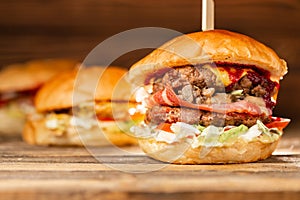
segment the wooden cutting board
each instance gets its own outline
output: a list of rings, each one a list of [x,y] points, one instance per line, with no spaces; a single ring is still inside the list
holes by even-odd
[[[0,199],[124,199],[186,199],[190,198],[205,199],[270,199],[274,200],[279,199],[300,199],[300,137],[296,134],[287,134],[283,138],[273,156],[266,160],[254,163],[223,165],[172,165],[156,161],[146,156],[136,147],[128,147],[122,150],[111,147],[89,149],[70,147],[37,147],[28,145],[14,138],[0,140]]]

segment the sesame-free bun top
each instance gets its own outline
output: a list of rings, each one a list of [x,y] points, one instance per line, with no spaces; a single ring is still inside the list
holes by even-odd
[[[60,109],[71,108],[71,107],[87,101],[103,101],[118,100],[126,100],[130,98],[130,89],[129,85],[122,77],[126,74],[127,70],[119,67],[112,66],[107,68],[98,66],[92,66],[90,67],[82,67],[78,70],[76,70],[62,74],[54,78],[45,84],[38,92],[35,99],[35,105],[38,111],[42,112]]]
[[[47,81],[57,74],[75,68],[78,63],[77,61],[70,59],[46,59],[42,60],[33,60],[25,63],[13,64],[4,67],[0,72],[0,93],[13,92],[17,92],[36,89],[42,85]]]
[[[165,68],[172,68],[187,65],[201,64],[214,62],[233,63],[247,65],[253,65],[259,68],[269,71],[271,74],[271,79],[274,81],[279,81],[287,72],[287,66],[285,61],[279,57],[272,49],[257,41],[245,35],[224,30],[210,30],[212,31],[197,32],[184,35],[175,38],[169,41],[133,65],[130,69],[128,79],[135,84],[144,84],[148,76]]]

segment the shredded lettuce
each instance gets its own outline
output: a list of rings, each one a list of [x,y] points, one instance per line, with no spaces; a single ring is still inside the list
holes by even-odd
[[[217,136],[221,135],[222,133],[223,128],[222,127],[218,127],[211,125],[207,127],[202,131],[201,135],[204,136],[210,137]]]
[[[246,141],[250,141],[254,139],[252,138],[255,138],[261,135],[261,131],[259,129],[257,124],[254,125],[248,129],[248,131],[241,135],[240,134],[240,138]]]
[[[211,135],[207,137],[201,135],[199,136],[194,138],[194,139],[191,145],[193,147],[191,148],[196,148],[200,146],[213,147],[218,146],[222,146],[222,142],[221,144],[218,139],[219,139],[219,137],[215,135]]]
[[[158,141],[165,142],[170,144],[176,142],[177,140],[176,135],[172,133],[160,130],[157,132],[156,139]]]
[[[266,134],[267,136],[271,137],[270,131],[269,128],[268,128],[259,120],[257,120],[257,125],[260,131],[261,129],[262,133]]]
[[[194,125],[195,129],[196,127],[201,133],[206,127],[199,125]]]
[[[146,125],[143,121],[139,126],[132,126],[130,129],[130,131],[135,137],[140,138],[147,138],[154,137],[155,135],[155,131],[154,127]]]
[[[188,124],[181,122],[176,122],[178,123],[173,123],[170,128],[171,128],[171,129],[174,133],[185,132],[192,132],[197,134],[201,133],[199,132],[201,131],[196,128]]]
[[[258,120],[257,123],[258,128],[262,131],[262,133],[257,139],[262,142],[264,143],[273,142],[279,139],[282,134],[283,133],[276,128],[272,128],[270,129],[265,126],[262,122]]]
[[[21,118],[19,119],[25,118],[26,114],[25,113],[20,107],[20,106],[15,103],[10,103],[9,105],[8,103],[7,111],[8,115],[14,118]]]
[[[242,88],[241,90],[235,90],[231,92],[231,94],[237,96],[241,96],[243,92]]]
[[[11,100],[3,106],[2,105],[1,110],[2,110],[10,117],[17,119],[25,120],[26,115],[34,113],[35,109],[32,102],[30,98],[23,98],[21,99]]]
[[[82,118],[74,116],[72,116],[69,121],[72,126],[76,126],[81,127],[88,130],[92,128],[93,126],[97,125],[97,121],[95,119],[91,118]]]
[[[211,147],[229,145],[239,140],[243,140],[248,142],[253,141],[259,141],[264,143],[268,143],[276,141],[281,135],[281,133],[278,129],[274,128],[268,129],[262,122],[258,120],[256,124],[249,128],[244,125],[235,126],[219,127],[212,125],[206,127],[199,125],[192,125],[181,122],[174,123],[171,126],[172,133],[164,131],[149,127],[147,125],[141,126],[133,126],[130,130],[137,135],[141,135],[151,137],[159,141],[170,143],[177,142],[181,140],[186,140],[191,144],[192,148],[196,148],[200,146]]]
[[[241,125],[237,127],[232,128],[226,131],[225,131],[220,135],[219,140],[221,143],[228,142],[232,140],[234,140],[239,136],[247,131],[248,131],[248,127],[242,124],[243,125]]]
[[[219,146],[222,144],[219,142],[219,138],[222,133],[223,128],[222,127],[218,127],[211,125],[205,128],[204,128],[200,135],[196,137],[195,138],[191,145],[192,145],[192,148],[196,148],[199,146],[203,146],[203,145],[211,147],[215,146]],[[201,126],[200,128],[202,128]]]

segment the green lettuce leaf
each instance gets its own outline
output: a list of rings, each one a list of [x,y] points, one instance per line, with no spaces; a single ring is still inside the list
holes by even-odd
[[[232,128],[229,130],[225,131],[220,135],[219,140],[222,143],[226,142],[230,142],[237,139],[238,137],[239,136],[244,133],[248,131],[248,127],[242,124],[243,125],[241,125],[237,127]]]

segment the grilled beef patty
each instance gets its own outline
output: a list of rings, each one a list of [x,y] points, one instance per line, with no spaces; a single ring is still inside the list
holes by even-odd
[[[271,119],[265,115],[257,116],[250,115],[237,113],[230,113],[226,114],[214,113],[198,110],[186,108],[173,107],[161,106],[155,106],[150,109],[146,112],[145,122],[154,124],[167,123],[184,122],[190,124],[199,124],[204,126],[213,125],[220,126],[229,125],[233,125],[237,126],[243,124],[249,127],[255,125],[257,120],[261,120],[263,123],[267,123],[271,121]]]
[[[172,69],[167,72],[161,77],[156,78],[153,83],[153,91],[154,93],[161,90],[165,87],[171,87],[178,96],[180,98],[191,103],[202,104],[208,104],[213,103],[210,98],[214,97],[220,93],[226,93],[224,103],[228,103],[237,101],[243,99],[248,96],[262,97],[264,100],[268,108],[273,109],[275,105],[275,103],[271,101],[271,97],[275,91],[278,85],[277,83],[273,82],[267,77],[266,72],[260,72],[254,67],[250,67],[254,69],[239,80],[226,87],[221,82],[217,77],[210,69],[199,66],[185,66]],[[224,68],[228,68],[232,67],[237,69],[241,69],[248,66],[231,65],[227,64],[228,65],[220,64]],[[235,90],[243,90],[242,95],[237,96],[230,93]]]
[[[183,100],[196,104],[219,104],[230,103],[246,99],[250,96],[262,98],[268,108],[272,109],[275,105],[275,103],[271,101],[271,97],[276,90],[278,84],[269,80],[269,73],[265,71],[261,71],[253,66],[233,65],[235,64],[218,63],[220,64],[216,64],[229,72],[231,67],[235,68],[237,72],[242,73],[244,68],[249,68],[248,73],[241,78],[232,74],[228,74],[234,78],[238,78],[225,88],[223,84],[211,69],[200,66],[185,66],[171,69],[153,81],[153,93],[163,90],[166,86],[172,88],[178,97]],[[250,127],[256,124],[257,120],[267,123],[271,121],[270,117],[265,115],[250,115],[246,113],[229,113],[225,114],[219,113],[213,113],[205,111],[179,107],[155,106],[147,110],[145,121],[147,123],[157,124],[165,122],[167,123],[184,122],[190,124],[199,124],[204,126],[213,125],[222,126],[229,125],[233,125],[237,126],[243,124]],[[242,94],[233,94],[231,93],[236,90],[242,90]]]

